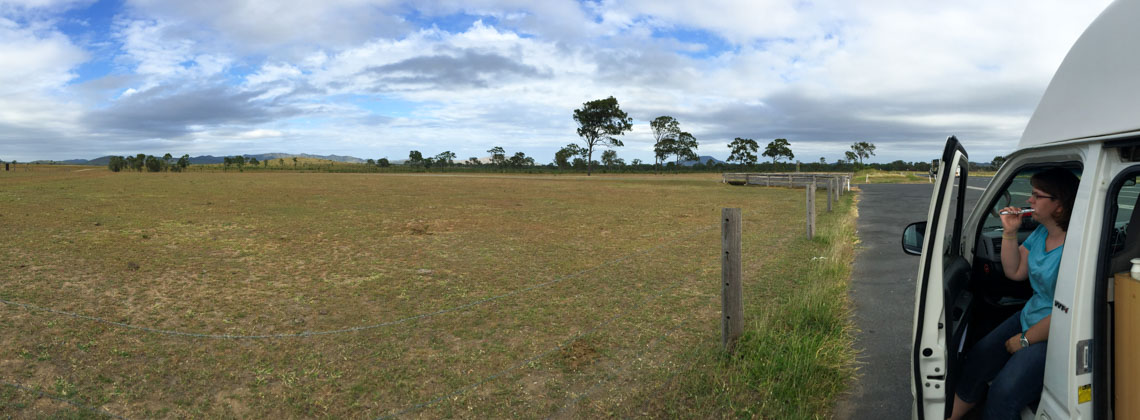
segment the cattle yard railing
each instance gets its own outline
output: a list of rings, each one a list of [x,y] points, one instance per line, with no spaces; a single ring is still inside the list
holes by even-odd
[[[813,184],[820,188],[826,188],[830,181],[836,180],[841,191],[850,191],[850,182],[853,175],[849,173],[724,173],[722,182],[734,185],[756,185],[774,187],[780,187],[803,188]]]

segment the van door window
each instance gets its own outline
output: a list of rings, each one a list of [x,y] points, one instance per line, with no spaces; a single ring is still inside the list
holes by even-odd
[[[1115,261],[1113,273],[1123,271],[1131,265],[1126,261],[1140,256],[1135,251],[1129,255],[1127,248],[1129,238],[1138,244],[1137,236],[1129,236],[1130,226],[1134,232],[1139,226],[1133,226],[1133,215],[1135,208],[1138,203],[1137,198],[1140,193],[1139,177],[1132,176],[1123,181],[1116,195],[1116,212],[1109,237],[1109,253]]]
[[[1140,168],[1135,168],[1118,177],[1109,190],[1105,238],[1102,255],[1104,267],[1109,270],[1101,278],[1109,284],[1098,286],[1099,302],[1095,313],[1096,339],[1106,344],[1095,349],[1094,360],[1107,360],[1107,363],[1094,364],[1094,386],[1109,391],[1104,393],[1094,393],[1094,405],[1099,418],[1103,413],[1116,412],[1118,418],[1131,418],[1140,413],[1140,403],[1134,397],[1140,390],[1140,380],[1134,374],[1140,367],[1133,355],[1140,353],[1140,341],[1118,338],[1133,337],[1140,333],[1140,325],[1136,321],[1140,314],[1140,302],[1135,298],[1140,292],[1140,283],[1130,277],[1131,260],[1140,256],[1140,213],[1135,210],[1140,203]],[[1115,355],[1127,355],[1120,358]]]

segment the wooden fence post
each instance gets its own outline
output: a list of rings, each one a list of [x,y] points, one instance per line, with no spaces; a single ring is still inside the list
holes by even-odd
[[[725,351],[729,353],[734,352],[735,345],[743,330],[742,278],[741,238],[742,234],[741,213],[741,208],[722,208],[722,344]]]
[[[815,184],[813,183],[806,188],[806,211],[807,233],[807,238],[811,240],[814,236],[815,228]]]
[[[835,194],[834,183],[834,179],[827,179],[827,196],[828,194],[827,203],[827,212],[832,212],[833,200],[833,195]]]

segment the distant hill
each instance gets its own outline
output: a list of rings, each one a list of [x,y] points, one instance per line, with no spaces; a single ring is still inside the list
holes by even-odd
[[[320,155],[302,154],[274,153],[263,153],[261,154],[245,154],[244,157],[249,158],[256,158],[260,161],[271,159],[286,159],[294,157],[318,159],[349,163],[365,163],[367,160],[351,156],[331,155],[324,156]],[[58,163],[76,165],[85,165],[104,166],[109,163],[111,156],[109,155],[93,159],[74,159],[62,161],[55,161],[50,163]],[[189,158],[191,164],[219,164],[224,163],[225,156],[202,155]],[[49,161],[38,161],[36,162],[49,163]],[[175,155],[175,160],[179,157]]]
[[[715,158],[711,156],[699,156],[697,160],[692,160],[682,161],[681,164],[683,166],[695,166],[698,162],[704,165],[714,165],[719,163],[724,164],[725,162]]]
[[[363,159],[351,156],[331,155],[317,155],[305,154],[269,153],[262,153],[264,154],[242,155],[246,157],[253,157],[259,160],[274,159],[284,159],[293,157],[304,158],[309,158],[326,160],[349,163],[365,163],[367,159]],[[218,163],[222,161],[220,159]]]

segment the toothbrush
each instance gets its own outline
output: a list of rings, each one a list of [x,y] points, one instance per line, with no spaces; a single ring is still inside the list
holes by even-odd
[[[1036,211],[1032,208],[1026,208],[1024,209],[1020,209],[1014,212],[1008,211],[1003,211],[998,214],[1002,215],[1019,214],[1017,215],[1032,213]]]

